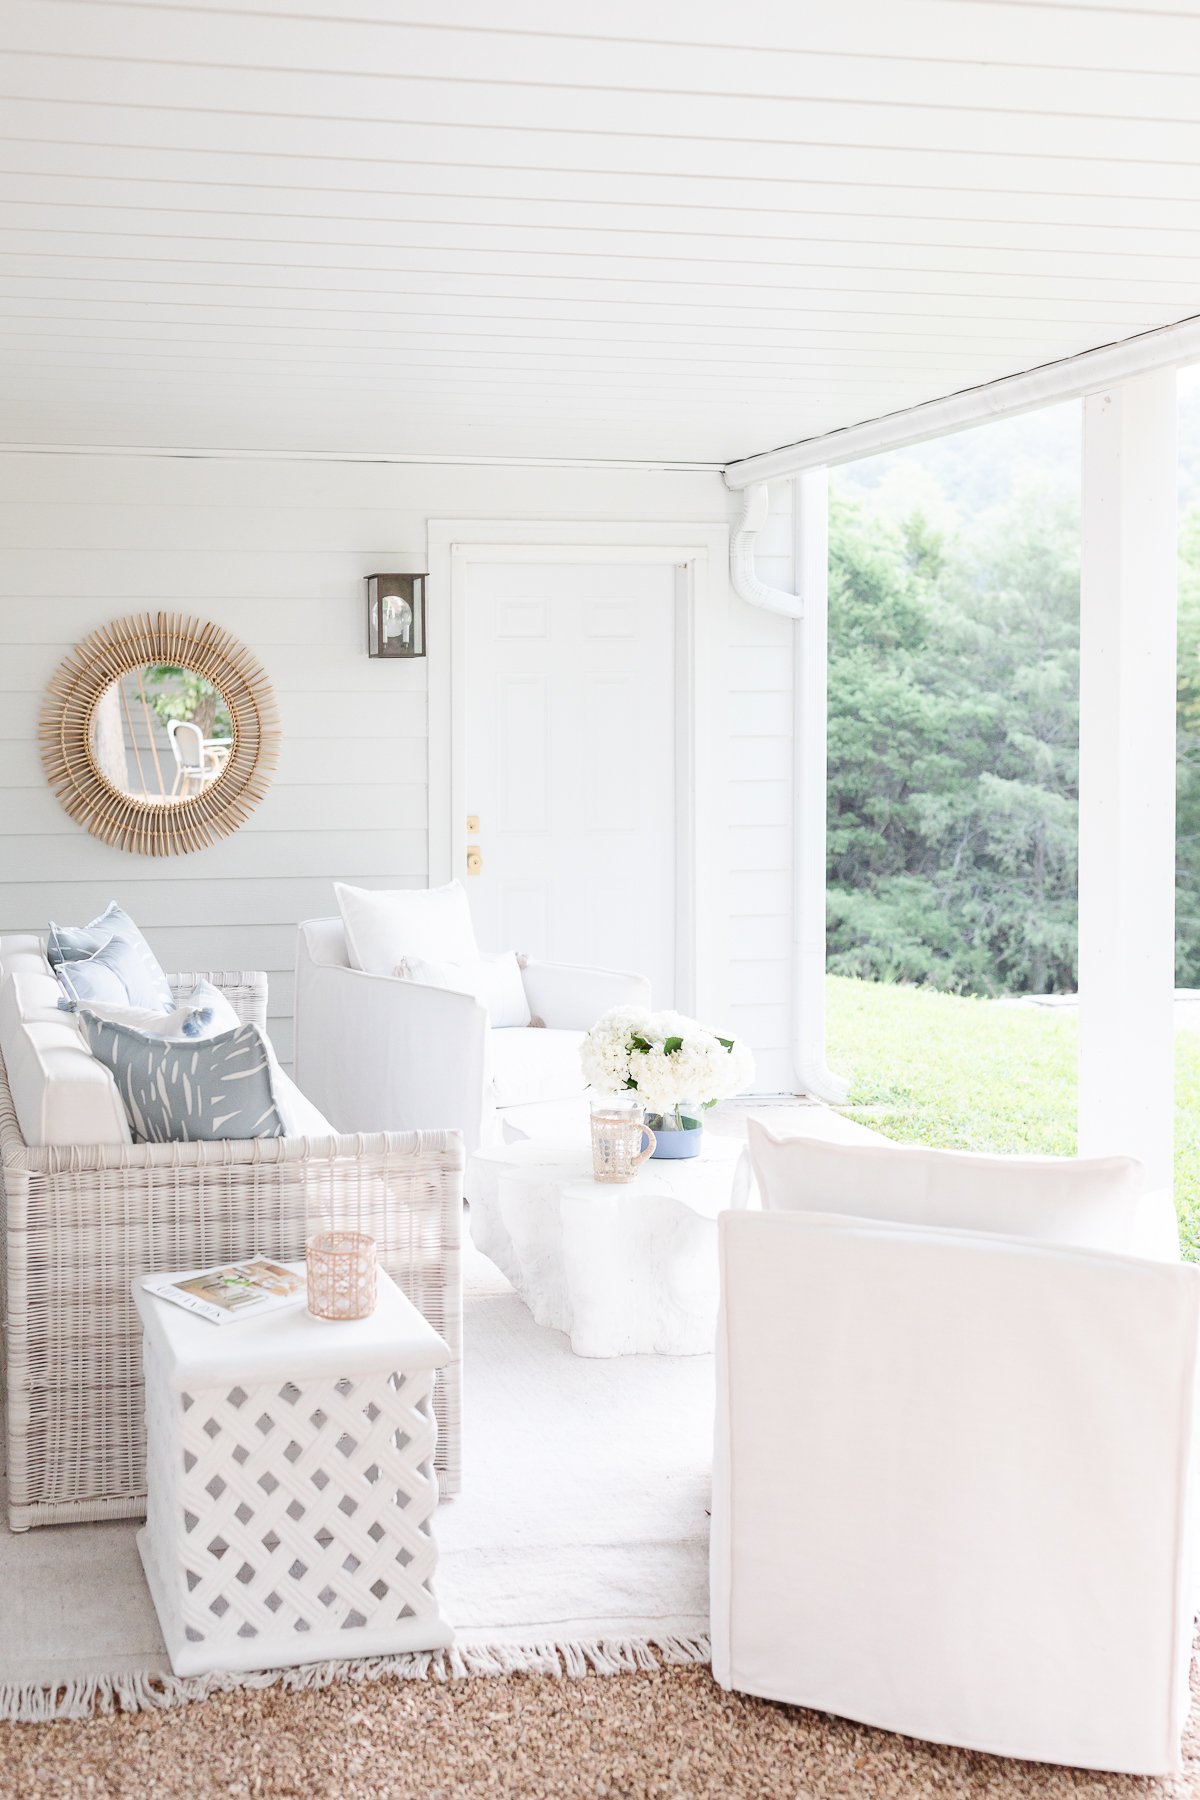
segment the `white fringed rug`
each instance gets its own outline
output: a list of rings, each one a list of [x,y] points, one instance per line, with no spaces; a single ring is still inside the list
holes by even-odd
[[[711,1357],[577,1359],[563,1336],[537,1327],[501,1275],[467,1248],[465,1481],[463,1495],[438,1511],[439,1598],[458,1640],[448,1653],[313,1667],[274,1675],[178,1680],[172,1678],[134,1545],[135,1523],[42,1528],[17,1537],[0,1530],[0,1717],[29,1719],[85,1715],[97,1707],[157,1707],[197,1697],[216,1688],[279,1681],[286,1686],[323,1685],[333,1680],[502,1673],[514,1669],[564,1673],[611,1672],[667,1661],[707,1660],[707,1558],[713,1379]]]

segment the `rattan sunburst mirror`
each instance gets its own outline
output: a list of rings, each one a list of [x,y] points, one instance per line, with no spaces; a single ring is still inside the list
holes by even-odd
[[[195,851],[238,829],[264,796],[276,764],[280,737],[273,693],[260,663],[224,628],[193,618],[160,613],[123,618],[94,631],[65,659],[48,686],[40,723],[41,753],[48,778],[63,808],[93,835],[117,847],[144,855],[163,856]]]

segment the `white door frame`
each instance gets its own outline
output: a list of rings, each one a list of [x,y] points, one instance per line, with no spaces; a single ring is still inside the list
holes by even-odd
[[[727,638],[728,528],[720,524],[430,520],[428,526],[428,779],[429,881],[436,885],[466,873],[466,686],[467,576],[472,562],[662,563],[676,565],[676,935],[677,1005],[719,1018],[725,1007],[726,860],[723,851],[726,714],[721,648]],[[645,805],[654,804],[653,792],[641,793]]]

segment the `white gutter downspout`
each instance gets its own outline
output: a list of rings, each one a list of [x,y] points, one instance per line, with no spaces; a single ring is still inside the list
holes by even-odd
[[[800,475],[794,483],[794,567],[799,594],[764,584],[755,570],[755,543],[768,515],[769,495],[765,480],[744,486],[742,514],[730,541],[730,575],[734,592],[747,603],[794,621],[792,994],[792,1054],[799,1091],[834,1104],[845,1103],[849,1083],[828,1069],[825,1059],[827,623],[827,475],[823,468]]]

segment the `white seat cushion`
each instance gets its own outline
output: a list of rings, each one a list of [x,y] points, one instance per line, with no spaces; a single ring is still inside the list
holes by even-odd
[[[132,1141],[127,1117],[111,1074],[90,1053],[71,1014],[58,1007],[64,992],[44,959],[13,952],[5,957],[8,968],[16,969],[0,982],[0,1044],[20,1130],[28,1146],[129,1145]]]
[[[800,1136],[777,1137],[761,1120],[748,1121],[749,1151],[765,1208],[832,1214],[952,1229],[976,1230],[1080,1248],[1137,1254],[1141,1227],[1142,1166],[1128,1158],[1083,1159],[992,1155],[889,1144],[842,1144]]]
[[[568,1098],[584,1093],[586,1086],[580,1063],[580,1051],[584,1033],[575,1031],[534,1028],[496,1029],[490,1033],[492,1065],[490,1100],[498,1107],[517,1106]]]

